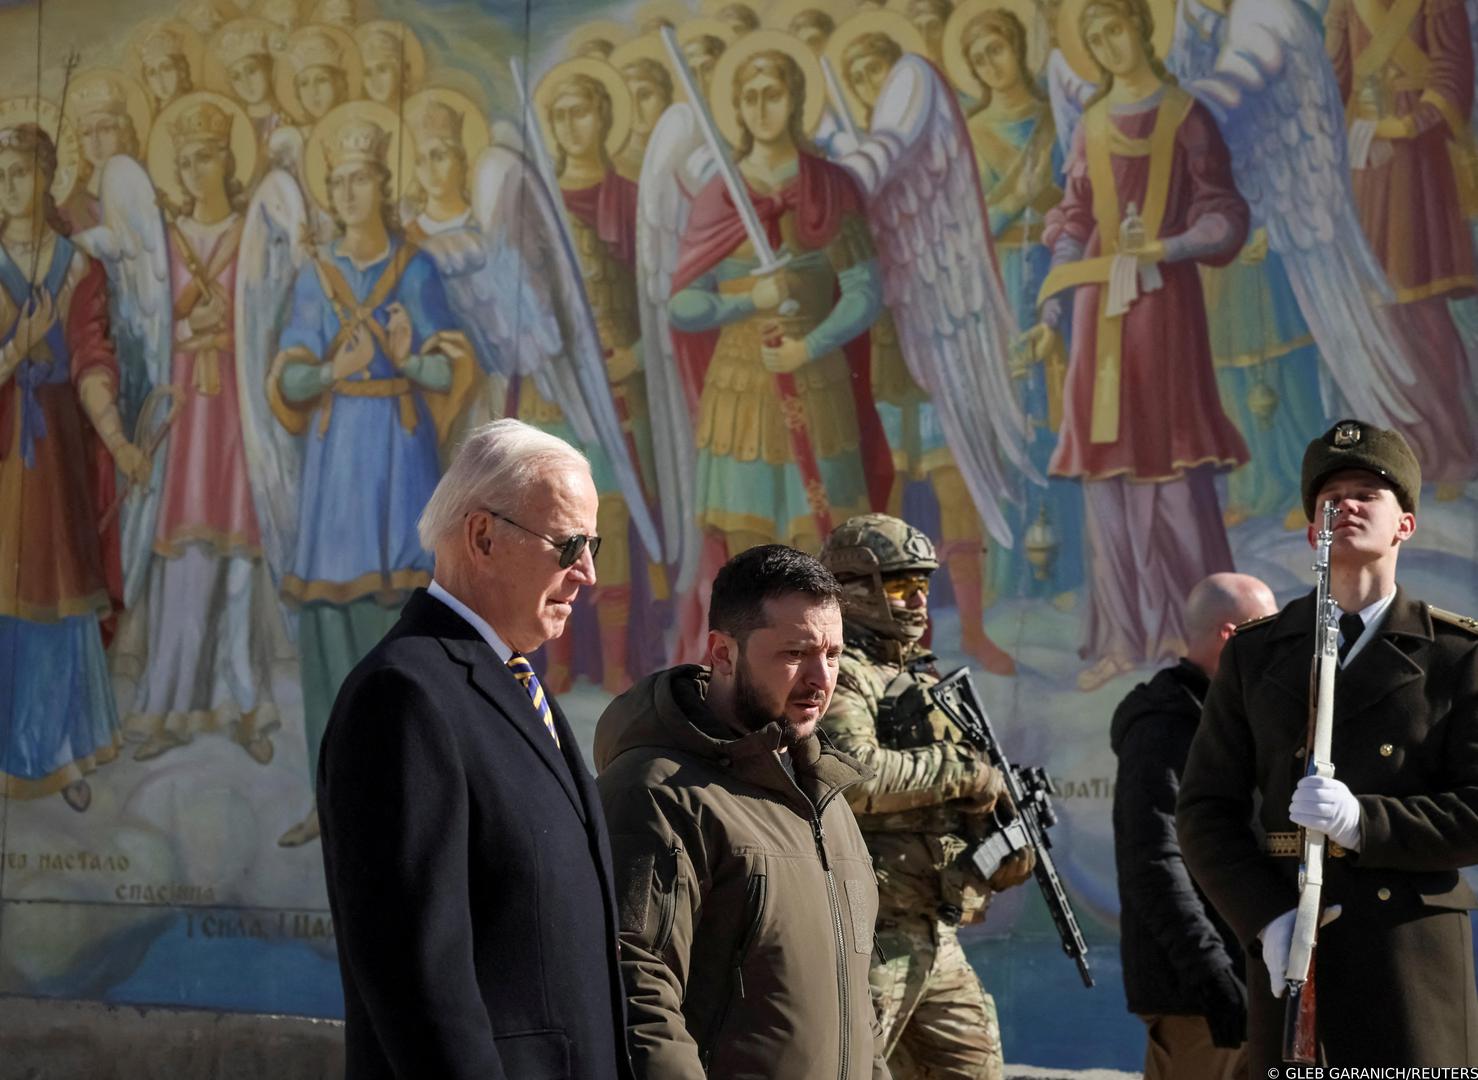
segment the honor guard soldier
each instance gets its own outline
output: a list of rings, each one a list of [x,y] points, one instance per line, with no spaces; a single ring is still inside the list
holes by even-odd
[[[1187,865],[1247,951],[1250,1076],[1272,1075],[1282,1058],[1285,974],[1299,888],[1300,827],[1328,835],[1322,891],[1327,925],[1319,932],[1313,960],[1317,1057],[1328,1065],[1447,1066],[1478,1063],[1478,1018],[1470,912],[1478,899],[1457,871],[1478,860],[1478,623],[1421,602],[1396,583],[1399,550],[1415,533],[1421,467],[1401,434],[1344,419],[1308,446],[1301,469],[1304,510],[1312,523],[1330,501],[1339,509],[1330,547],[1330,594],[1340,610],[1331,753],[1334,777],[1304,775],[1316,622],[1312,593],[1240,628],[1224,651],[1186,767],[1178,803],[1178,832]]]
[[[884,1049],[894,1078],[1000,1078],[1004,1072],[996,1005],[970,966],[956,936],[959,925],[983,919],[991,893],[1027,881],[1035,863],[1029,851],[1006,862],[987,882],[965,856],[993,825],[992,810],[1004,787],[999,773],[932,704],[928,691],[939,679],[933,657],[920,643],[928,626],[927,598],[931,574],[939,565],[933,545],[923,533],[897,518],[876,513],[849,518],[829,535],[819,557],[841,583],[844,594],[844,644],[836,689],[822,726],[841,750],[866,764],[876,775],[847,792],[874,861],[880,891],[878,941],[870,978],[882,1012]]]

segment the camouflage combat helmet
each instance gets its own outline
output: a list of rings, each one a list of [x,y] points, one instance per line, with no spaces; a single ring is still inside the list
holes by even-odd
[[[917,642],[927,628],[927,617],[922,612],[900,611],[891,605],[883,589],[883,576],[900,572],[930,573],[940,566],[933,544],[924,533],[898,518],[883,514],[873,513],[852,517],[831,531],[818,558],[837,578],[844,589],[846,618],[889,638]]]

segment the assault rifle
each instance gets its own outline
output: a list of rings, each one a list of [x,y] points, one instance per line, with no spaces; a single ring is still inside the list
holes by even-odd
[[[1049,852],[1051,842],[1047,831],[1057,820],[1050,797],[1056,790],[1044,768],[1011,766],[975,691],[968,667],[962,667],[929,689],[935,705],[962,731],[967,741],[982,752],[1003,777],[1013,817],[1003,818],[999,801],[993,813],[998,828],[973,848],[968,857],[987,880],[1005,860],[1030,847],[1036,854],[1035,875],[1058,932],[1064,952],[1074,961],[1086,988],[1095,986],[1086,957],[1087,947]]]

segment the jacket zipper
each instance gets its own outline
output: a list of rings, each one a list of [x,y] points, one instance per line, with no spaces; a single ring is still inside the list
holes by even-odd
[[[821,820],[821,811],[818,807],[812,818],[814,838],[827,883],[828,897],[833,926],[837,960],[838,996],[840,1019],[839,1079],[846,1080],[849,1074],[850,1028],[846,949],[844,927],[842,920],[835,877],[826,852],[824,829]]]

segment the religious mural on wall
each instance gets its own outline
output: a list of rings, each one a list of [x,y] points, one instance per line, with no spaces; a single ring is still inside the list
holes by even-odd
[[[435,0],[208,0],[179,7],[48,0],[0,12],[0,571],[0,992],[334,1014],[340,1007],[311,797],[317,747],[338,684],[432,571],[413,526],[461,432],[491,417],[516,415],[584,448],[600,489],[601,577],[566,636],[543,650],[541,677],[588,733],[607,698],[659,664],[698,658],[708,578],[735,551],[773,540],[815,550],[832,525],[869,508],[906,515],[940,545],[933,644],[947,665],[970,662],[1014,756],[1059,777],[1061,866],[1101,965],[1116,963],[1107,719],[1124,691],[1186,646],[1181,601],[1200,576],[1232,567],[1261,575],[1288,600],[1308,579],[1298,472],[1303,445],[1337,416],[1354,414],[1405,432],[1433,485],[1408,570],[1415,588],[1464,611],[1478,606],[1472,475],[1478,467],[1473,28],[1461,0],[1235,0],[808,0],[537,4]],[[1111,976],[1067,1006],[1093,1036],[1074,1052],[1039,1042],[1029,1002],[1073,990],[1034,897],[1019,889],[994,905],[972,952],[1000,1002],[1009,1058],[1052,1064],[1132,1064],[1140,1051]]]

